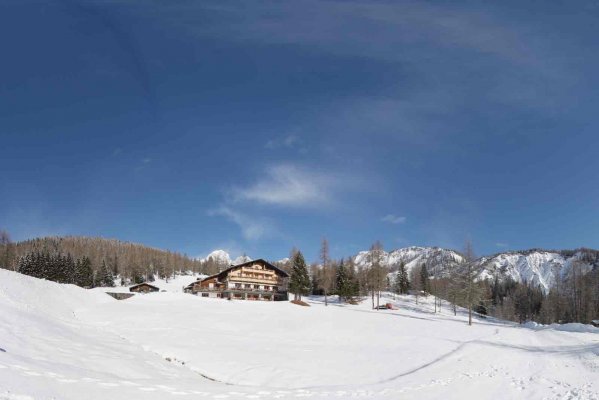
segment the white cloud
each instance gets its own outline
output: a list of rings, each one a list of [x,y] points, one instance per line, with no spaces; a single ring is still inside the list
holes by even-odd
[[[221,216],[238,225],[241,229],[242,234],[246,240],[256,240],[262,238],[267,232],[273,230],[267,221],[257,219],[235,210],[227,206],[219,206],[221,207],[209,211],[207,215],[214,216]]]
[[[397,216],[393,214],[389,214],[380,219],[382,220],[380,221],[387,222],[393,224],[400,224],[405,222],[407,218],[404,216]]]
[[[508,243],[498,242],[494,244],[497,246],[495,247],[504,248],[508,247]]]
[[[295,207],[313,207],[333,204],[335,191],[340,190],[344,184],[342,178],[331,173],[311,170],[288,164],[271,166],[264,176],[251,186],[244,188],[234,188],[233,195],[235,201],[253,202],[273,205]]]
[[[294,134],[290,134],[281,138],[277,138],[269,140],[265,145],[265,148],[272,150],[280,148],[289,148],[287,149],[295,148],[301,144],[301,140],[298,136]]]

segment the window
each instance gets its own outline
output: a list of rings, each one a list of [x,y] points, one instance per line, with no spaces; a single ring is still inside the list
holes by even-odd
[[[241,288],[241,284],[240,283],[236,283],[235,286],[235,288]]]
[[[207,293],[202,293],[201,296],[204,297],[209,297],[209,294]]]

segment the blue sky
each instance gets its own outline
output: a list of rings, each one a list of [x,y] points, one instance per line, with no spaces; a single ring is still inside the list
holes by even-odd
[[[44,235],[85,235],[111,237],[202,256],[216,248],[272,259],[284,258],[295,245],[314,260],[322,237],[328,237],[334,257],[353,255],[380,239],[387,250],[410,245],[435,245],[460,249],[469,237],[480,255],[509,249],[599,247],[599,124],[596,117],[599,106],[599,6],[594,2],[430,2],[424,1],[154,2],[65,0],[60,2],[3,2],[0,6],[0,147],[0,226],[18,240]]]

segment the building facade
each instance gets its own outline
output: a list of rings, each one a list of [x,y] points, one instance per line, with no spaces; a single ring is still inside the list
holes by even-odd
[[[248,300],[267,301],[288,300],[288,281],[289,275],[284,271],[276,267],[262,259],[258,259],[230,267],[216,274],[193,283],[185,288],[185,291],[204,297],[221,298],[235,300]]]

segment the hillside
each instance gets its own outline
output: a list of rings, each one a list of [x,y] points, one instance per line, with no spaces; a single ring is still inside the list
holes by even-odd
[[[445,306],[440,314],[433,314],[430,299],[421,299],[418,305],[411,296],[387,297],[399,310],[373,311],[366,305],[350,306],[334,303],[326,308],[319,297],[307,299],[311,307],[299,307],[289,303],[261,303],[207,299],[177,292],[160,292],[117,301],[101,292],[41,280],[0,269],[0,399],[123,399],[208,398],[251,399],[328,398],[409,399],[432,398],[460,399],[527,398],[533,399],[556,398],[598,399],[599,386],[595,376],[599,366],[597,339],[599,330],[574,324],[558,327],[531,326],[527,328],[495,320],[478,320],[469,328],[460,309],[456,317]],[[171,281],[173,291],[182,282]]]
[[[69,254],[75,259],[86,257],[90,258],[94,270],[98,270],[103,262],[116,274],[126,277],[131,277],[136,274],[147,274],[151,272],[163,276],[174,271],[187,271],[200,272],[202,268],[202,262],[191,258],[186,255],[171,251],[158,249],[139,244],[112,239],[93,237],[68,236],[64,237],[46,237],[33,239],[10,244],[10,258],[5,267],[12,270],[17,266],[19,258],[35,252],[47,252],[51,254],[59,253],[65,255]]]

